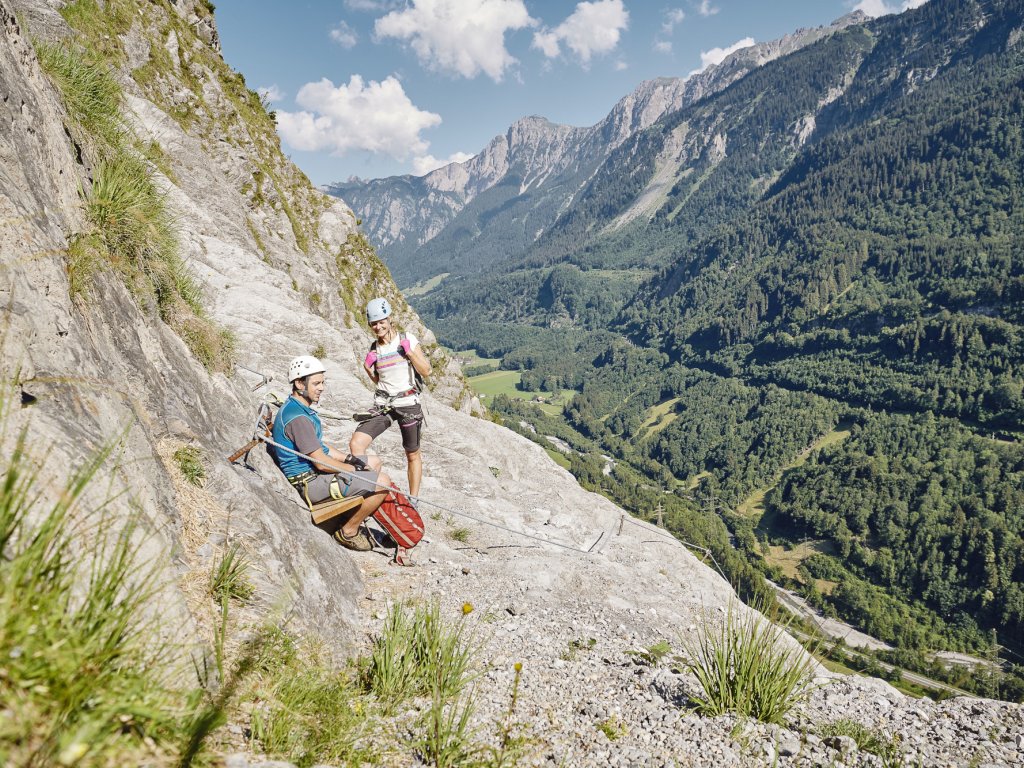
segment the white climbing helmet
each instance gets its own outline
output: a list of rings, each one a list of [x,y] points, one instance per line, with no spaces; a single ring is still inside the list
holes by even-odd
[[[307,355],[303,355],[292,360],[289,366],[288,377],[289,383],[293,382],[298,379],[307,377],[314,374],[326,372],[326,368],[318,358]]]
[[[368,302],[366,308],[367,322],[372,323],[387,318],[391,315],[392,311],[390,304],[385,298],[374,298]]]

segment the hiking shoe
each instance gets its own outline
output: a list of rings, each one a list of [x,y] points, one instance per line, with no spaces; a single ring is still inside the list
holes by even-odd
[[[351,550],[360,552],[371,551],[373,546],[363,527],[360,527],[356,534],[351,537],[346,537],[341,527],[334,534],[335,540],[344,547]]]

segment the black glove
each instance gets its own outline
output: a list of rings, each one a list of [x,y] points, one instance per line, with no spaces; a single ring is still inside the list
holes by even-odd
[[[353,465],[358,470],[367,470],[368,466],[364,460],[351,454],[347,454],[343,462]]]

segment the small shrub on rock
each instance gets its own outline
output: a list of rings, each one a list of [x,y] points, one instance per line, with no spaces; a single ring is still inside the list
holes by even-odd
[[[772,623],[755,610],[739,616],[735,605],[730,605],[723,624],[717,627],[704,624],[698,631],[696,640],[684,641],[687,656],[683,665],[698,678],[702,693],[692,698],[699,712],[713,716],[729,713],[752,717],[766,723],[781,723],[786,714],[810,692],[813,658],[794,642],[789,642],[783,628]]]

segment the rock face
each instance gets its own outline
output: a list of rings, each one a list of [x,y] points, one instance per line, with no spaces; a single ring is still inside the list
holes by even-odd
[[[352,313],[364,296],[383,293],[396,299],[405,326],[430,341],[374,256],[360,245],[351,210],[314,190],[281,155],[274,135],[255,117],[241,118],[238,83],[217,55],[215,27],[203,3],[141,4],[131,28],[120,36],[127,67],[143,68],[170,47],[187,63],[188,77],[175,65],[145,77],[119,70],[128,119],[139,141],[160,147],[160,182],[178,219],[183,253],[203,287],[209,314],[236,336],[241,365],[229,376],[208,373],[174,332],[132,294],[112,269],[99,274],[87,298],[71,299],[66,259],[70,237],[87,230],[78,192],[91,186],[91,171],[65,129],[69,120],[18,19],[26,19],[37,38],[55,40],[70,34],[48,2],[0,0],[0,210],[3,379],[14,384],[11,420],[30,423],[30,449],[58,490],[64,477],[97,447],[116,439],[118,450],[106,469],[112,484],[93,490],[93,502],[108,501],[114,521],[142,515],[137,535],[144,556],[163,566],[164,584],[154,609],[180,641],[203,643],[204,619],[187,585],[207,573],[227,543],[238,543],[255,565],[253,619],[272,617],[294,631],[322,636],[344,655],[378,627],[387,599],[437,594],[447,609],[468,600],[477,608],[481,655],[494,663],[481,690],[481,716],[493,721],[506,707],[511,662],[525,664],[521,714],[535,740],[533,765],[760,764],[770,746],[787,766],[797,753],[857,764],[820,742],[802,753],[801,723],[853,716],[911,736],[924,765],[947,764],[969,753],[993,764],[1019,763],[1022,751],[1005,735],[1021,729],[1020,708],[980,701],[938,705],[906,699],[883,684],[856,678],[826,684],[786,732],[755,728],[744,736],[729,718],[705,719],[679,710],[689,682],[665,669],[639,666],[628,653],[664,639],[672,643],[722,612],[733,596],[727,582],[663,532],[626,518],[609,501],[584,491],[537,446],[500,427],[449,406],[461,387],[438,357],[441,384],[427,399],[423,504],[429,539],[416,551],[419,569],[395,569],[376,553],[354,558],[309,524],[306,510],[261,450],[252,452],[254,471],[222,460],[250,437],[255,409],[269,387],[285,394],[288,359],[322,345],[330,382],[324,409],[343,414],[367,407],[372,393],[358,366],[370,339]],[[203,450],[207,480],[201,489],[185,484],[170,455],[186,444]],[[401,481],[405,462],[397,433],[377,441],[386,466]],[[351,421],[327,421],[327,441],[344,446],[352,429]],[[610,741],[596,725],[615,717],[625,726],[623,737]],[[462,524],[470,530],[468,543],[452,532]],[[573,655],[576,639],[588,647]]]
[[[61,98],[40,67],[27,32],[19,24],[15,12],[52,41],[70,35],[69,27],[48,3],[0,3],[3,39],[0,43],[0,121],[0,227],[2,234],[3,367],[5,380],[15,380],[22,402],[34,404],[16,415],[30,419],[40,459],[54,477],[63,478],[91,452],[123,432],[121,459],[111,470],[123,496],[111,505],[112,513],[125,518],[140,508],[146,521],[147,553],[168,563],[168,604],[186,613],[173,579],[199,562],[195,550],[209,539],[242,539],[262,566],[259,586],[268,606],[282,604],[297,629],[335,638],[343,649],[356,637],[353,605],[363,590],[357,570],[329,539],[311,527],[292,490],[271,472],[263,480],[221,460],[249,438],[259,394],[251,393],[259,377],[238,368],[231,377],[208,374],[176,334],[137,301],[112,270],[100,272],[86,300],[71,301],[66,266],[69,238],[87,230],[78,190],[89,189],[91,169],[76,159],[81,150],[69,141]],[[304,176],[281,156],[276,136],[235,117],[214,34],[161,33],[174,21],[162,5],[147,8],[121,41],[126,50],[155,49],[169,40],[188,53],[200,96],[183,85],[178,69],[163,71],[147,93],[125,70],[116,73],[125,92],[124,112],[140,142],[157,144],[167,162],[158,177],[178,222],[182,254],[203,287],[210,316],[235,335],[240,365],[273,376],[279,392],[288,393],[283,374],[289,359],[323,345],[336,390],[361,409],[368,401],[367,384],[354,375],[369,338],[350,310],[370,295],[383,294],[406,307],[373,252],[352,247],[356,219],[346,206],[313,190]],[[159,454],[162,445],[201,447],[206,457],[208,510],[197,514],[175,490],[173,471]],[[198,18],[192,3],[169,6],[184,22],[182,29],[214,29],[212,17]],[[439,393],[451,402],[462,385],[441,363]],[[159,105],[188,104],[193,122],[175,120]],[[434,338],[409,311],[404,324],[427,342]],[[185,529],[203,534],[191,547],[182,541]],[[204,66],[203,61],[220,62],[223,71]]]
[[[526,117],[513,124],[505,134],[495,137],[479,154],[462,163],[454,163],[420,177],[403,176],[365,181],[357,180],[329,185],[326,191],[345,200],[362,219],[367,233],[403,286],[445,272],[480,271],[490,265],[487,257],[468,263],[452,259],[450,241],[457,239],[466,250],[487,251],[479,244],[500,242],[501,259],[510,257],[508,243],[514,243],[512,256],[537,239],[566,207],[603,161],[619,146],[666,115],[727,87],[751,70],[865,18],[857,11],[826,27],[799,31],[780,39],[739,50],[720,63],[688,78],[663,77],[643,82],[633,92],[621,99],[604,119],[592,127],[579,128],[555,124],[541,117]],[[495,209],[507,206],[516,197],[518,217],[492,216]],[[481,224],[477,209],[492,212]],[[465,246],[466,233],[475,245]]]

